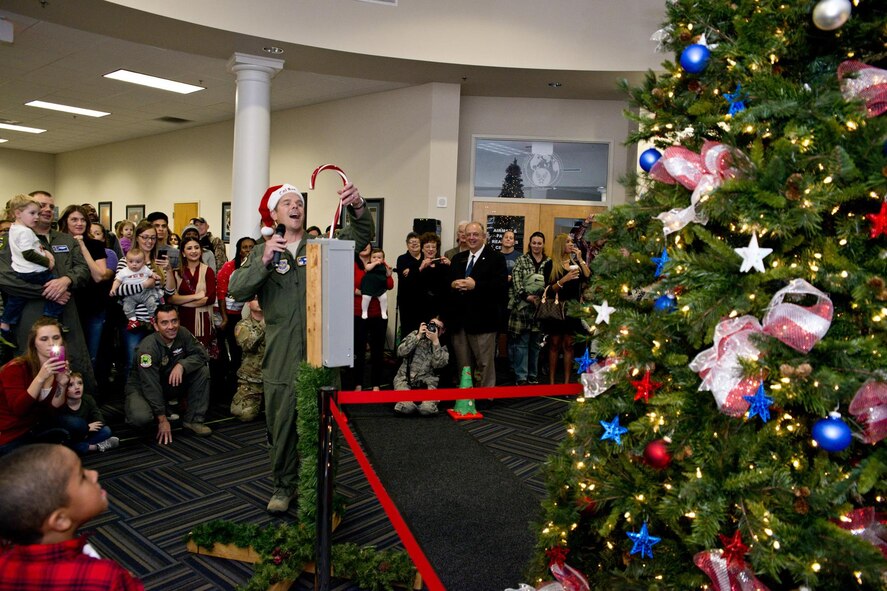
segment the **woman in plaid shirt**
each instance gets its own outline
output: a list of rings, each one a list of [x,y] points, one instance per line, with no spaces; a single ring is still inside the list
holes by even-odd
[[[545,285],[545,280],[541,273],[542,266],[550,259],[544,254],[545,238],[543,233],[537,231],[530,236],[528,250],[525,254],[518,258],[512,271],[512,280],[509,291],[509,303],[508,307],[510,312],[508,324],[509,346],[509,355],[518,385],[538,384],[538,363],[541,346],[542,334],[539,324],[535,319],[536,305]]]

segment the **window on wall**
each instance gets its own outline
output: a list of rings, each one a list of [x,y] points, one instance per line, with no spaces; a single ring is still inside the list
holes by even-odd
[[[590,142],[525,139],[511,139],[476,137],[474,144],[474,198],[524,199],[593,202],[605,202],[607,194],[610,144],[606,142]]]

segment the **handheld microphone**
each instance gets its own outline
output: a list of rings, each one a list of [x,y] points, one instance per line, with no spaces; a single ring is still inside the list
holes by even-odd
[[[282,252],[278,251],[273,253],[272,264],[274,268],[279,264]],[[274,233],[282,238],[285,234],[286,227],[282,224],[278,224]]]

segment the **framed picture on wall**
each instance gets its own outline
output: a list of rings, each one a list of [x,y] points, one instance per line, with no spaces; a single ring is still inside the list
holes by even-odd
[[[125,210],[126,214],[126,219],[136,224],[140,221],[145,218],[145,204],[139,205],[127,205]]]
[[[382,197],[377,199],[366,199],[367,209],[373,216],[375,228],[375,239],[373,242],[373,248],[383,248],[384,200]]]
[[[226,243],[230,243],[231,231],[231,201],[226,202],[222,202],[221,217],[222,215],[221,224],[221,238]]]
[[[384,206],[384,198],[365,198],[367,210],[373,217],[375,229],[375,238],[372,243],[374,248],[383,248]],[[342,218],[340,218],[340,224],[348,226],[348,216],[343,212]]]
[[[112,213],[112,202],[107,201],[103,202],[98,202],[98,211],[99,221],[106,230],[113,232],[112,221],[113,220]]]

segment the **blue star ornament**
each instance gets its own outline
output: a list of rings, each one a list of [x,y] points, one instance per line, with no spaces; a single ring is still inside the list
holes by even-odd
[[[662,538],[649,535],[646,521],[644,522],[639,532],[627,532],[627,536],[633,541],[633,546],[630,553],[632,555],[640,553],[641,557],[653,558],[652,546],[660,542]]]
[[[664,267],[670,260],[667,254],[667,249],[663,247],[661,255],[658,257],[652,257],[651,261],[657,264],[656,269],[654,275],[657,278],[661,276],[663,272]]]
[[[578,368],[577,373],[581,375],[582,374],[587,372],[589,368],[597,362],[597,360],[591,357],[588,349],[586,349],[584,355],[577,360]]]
[[[627,428],[620,426],[618,414],[612,421],[608,422],[604,421],[599,421],[605,430],[604,434],[599,439],[603,441],[608,439],[612,440],[619,445],[622,445],[621,438],[622,435],[628,432]]]
[[[744,101],[749,96],[741,90],[741,84],[737,84],[736,92],[732,93],[726,93],[722,96],[730,105],[728,113],[731,117],[746,109]]]
[[[742,396],[750,405],[747,416],[750,420],[753,416],[758,415],[765,424],[770,418],[769,406],[773,403],[773,399],[766,395],[763,381],[761,381],[758,389],[754,396]]]

